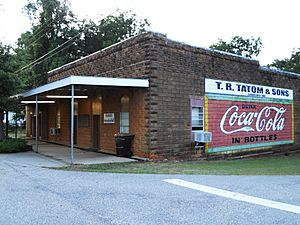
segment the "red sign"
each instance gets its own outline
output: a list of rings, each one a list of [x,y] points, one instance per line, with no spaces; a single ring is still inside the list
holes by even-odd
[[[275,144],[287,143],[287,141],[292,141],[292,104],[287,104],[260,102],[251,102],[209,99],[208,104],[208,131],[213,132],[213,137],[212,141],[208,146],[208,152],[228,151],[238,149],[243,149],[240,147],[251,148],[260,147]]]

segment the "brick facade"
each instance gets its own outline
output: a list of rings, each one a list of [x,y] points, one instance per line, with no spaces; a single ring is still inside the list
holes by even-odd
[[[156,113],[151,124],[154,131],[151,135],[153,142],[151,142],[151,150],[164,157],[195,157],[194,153],[191,149],[191,125],[190,98],[200,98],[204,96],[204,82],[206,78],[234,81],[293,89],[294,91],[295,123],[295,142],[298,146],[300,142],[300,95],[299,91],[300,85],[300,76],[282,72],[276,72],[262,68],[258,61],[246,59],[242,57],[221,53],[216,51],[193,47],[188,45],[169,40],[156,34],[153,39],[153,46],[156,46],[156,51],[152,51],[154,60],[154,74],[150,75],[151,84],[155,86],[151,91],[155,92],[156,96],[151,96],[151,103]]]
[[[231,81],[293,89],[294,95],[295,146],[300,146],[300,76],[290,73],[274,71],[261,67],[258,61],[206,49],[194,47],[167,39],[164,35],[148,32],[119,43],[74,62],[70,63],[48,73],[48,83],[73,75],[132,78],[148,78],[151,86],[147,89],[129,88],[99,88],[99,94],[102,98],[102,104],[100,120],[100,148],[104,151],[115,152],[113,135],[119,131],[120,99],[124,94],[130,97],[130,132],[135,133],[134,146],[134,154],[151,158],[173,158],[200,157],[193,149],[191,138],[191,99],[203,99],[204,95],[205,78],[217,79]],[[92,147],[93,128],[78,130],[78,146]],[[89,114],[92,121],[93,116],[91,100],[84,100],[87,102],[80,104],[78,114]],[[107,112],[115,112],[116,124],[103,124],[103,115]],[[63,104],[66,108],[63,112],[62,125],[69,128],[69,101]],[[48,127],[54,125],[55,106],[48,109]],[[64,138],[52,140],[64,143],[69,141],[68,131],[61,130]]]

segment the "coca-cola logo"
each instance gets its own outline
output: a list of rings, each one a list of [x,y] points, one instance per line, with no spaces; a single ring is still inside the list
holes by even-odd
[[[259,112],[240,112],[239,105],[234,105],[227,109],[227,110],[224,114],[220,122],[220,127],[221,131],[225,134],[230,134],[244,131],[247,132],[258,131],[256,132],[269,131],[281,131],[284,127],[285,119],[283,115],[286,111],[284,107],[279,108],[272,106],[266,106],[262,108]]]

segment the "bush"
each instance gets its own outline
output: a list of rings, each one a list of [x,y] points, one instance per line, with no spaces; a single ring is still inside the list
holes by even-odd
[[[1,141],[0,142],[0,153],[10,153],[23,152],[28,151],[32,149],[30,145],[27,145],[27,144],[26,140],[20,139],[9,139]]]

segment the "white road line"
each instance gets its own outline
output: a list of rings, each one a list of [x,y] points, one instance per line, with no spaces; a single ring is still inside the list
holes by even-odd
[[[299,206],[283,203],[269,200],[251,196],[238,193],[224,190],[208,186],[198,184],[178,179],[166,179],[162,181],[169,183],[180,186],[212,194],[236,200],[250,203],[277,209],[294,213],[299,214],[300,214],[300,208]]]

